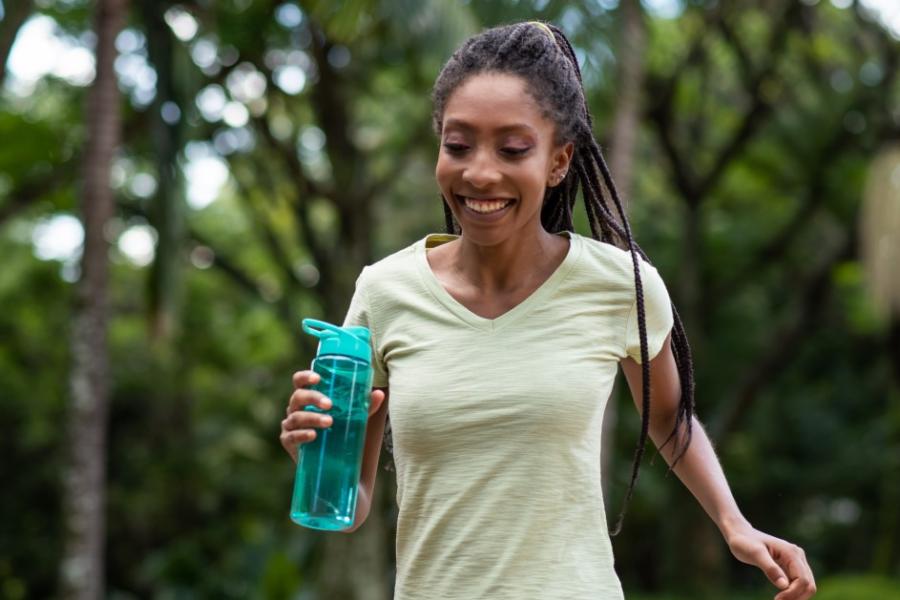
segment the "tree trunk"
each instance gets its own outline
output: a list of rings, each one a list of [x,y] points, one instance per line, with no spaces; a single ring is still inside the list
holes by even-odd
[[[323,599],[340,598],[351,600],[389,600],[391,596],[390,582],[387,581],[389,564],[384,550],[387,526],[383,508],[379,503],[384,493],[379,493],[377,485],[370,513],[361,528],[349,534],[332,532],[324,534],[322,550],[322,563],[319,569],[319,597]],[[388,478],[382,472],[380,488],[386,487]]]
[[[158,182],[151,215],[151,222],[159,235],[150,280],[150,333],[153,340],[163,347],[168,346],[177,333],[178,313],[180,302],[180,279],[184,218],[177,157],[182,145],[181,119],[166,121],[163,116],[163,107],[167,104],[181,108],[175,79],[176,69],[172,33],[164,19],[160,4],[154,0],[142,0],[141,7],[146,32],[149,58],[157,73],[156,97],[153,103],[151,133],[155,152]]]
[[[353,121],[349,87],[342,74],[331,66],[326,57],[332,45],[324,30],[311,23],[310,30],[315,41],[310,49],[317,66],[319,78],[312,94],[317,120],[326,135],[326,150],[332,165],[336,189],[342,191],[331,198],[339,219],[339,227],[335,241],[321,258],[319,266],[321,277],[318,287],[322,296],[326,320],[338,323],[342,322],[357,277],[363,265],[369,262],[372,256],[372,205],[365,193],[365,156],[360,153],[352,141],[347,124]],[[339,598],[350,600],[387,600],[390,596],[390,586],[387,581],[388,568],[384,547],[386,537],[390,535],[380,502],[384,494],[377,485],[370,513],[364,525],[352,534],[334,533],[325,535],[322,541],[318,586],[319,597],[324,599]]]
[[[95,19],[97,38],[96,78],[88,96],[86,108],[87,136],[83,166],[84,178],[81,205],[85,234],[80,279],[77,285],[71,336],[72,363],[70,377],[71,401],[68,417],[68,462],[63,481],[65,532],[63,558],[61,565],[61,597],[66,598],[96,600],[104,596],[104,577],[106,443],[109,373],[106,339],[109,314],[107,299],[108,270],[108,244],[104,236],[104,227],[114,213],[114,197],[109,184],[112,155],[119,141],[120,127],[119,93],[113,68],[115,53],[114,41],[124,24],[126,13],[126,0],[101,0],[97,3]]]
[[[889,577],[897,564],[898,550],[898,540],[900,540],[900,512],[896,508],[900,502],[900,480],[895,476],[900,462],[895,457],[885,462],[884,473],[881,479],[881,498],[879,512],[877,518],[879,525],[876,539],[872,540],[873,552],[871,570]],[[890,357],[891,375],[886,396],[885,418],[889,425],[888,439],[890,446],[896,448],[900,438],[900,316],[893,316],[889,322],[887,340],[887,353]],[[896,457],[896,452],[888,451],[887,456]]]
[[[646,45],[646,33],[639,0],[624,0],[621,4],[622,35],[618,56],[620,66],[616,108],[611,137],[610,168],[621,200],[626,211],[631,197],[634,178],[634,159],[638,128],[638,122],[641,111],[641,91],[644,80],[644,53]],[[614,454],[615,431],[618,418],[617,391],[613,388],[604,416],[602,429],[601,470],[607,503],[622,494],[611,494],[611,467]]]

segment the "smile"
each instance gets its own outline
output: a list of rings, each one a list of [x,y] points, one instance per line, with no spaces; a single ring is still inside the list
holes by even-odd
[[[464,204],[466,208],[481,215],[487,215],[501,212],[514,203],[513,199],[500,198],[498,199],[477,199],[461,196],[456,196]]]

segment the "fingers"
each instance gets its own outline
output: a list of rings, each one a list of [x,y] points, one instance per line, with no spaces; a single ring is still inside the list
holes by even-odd
[[[311,436],[307,431],[298,432],[298,431],[291,432],[281,431],[280,440],[282,446],[296,464],[298,460],[298,449],[300,444],[307,443],[315,438],[315,434],[313,431]]]
[[[288,415],[282,422],[282,430],[291,431],[299,429],[324,428],[330,427],[333,423],[331,415],[310,411],[298,410]]]
[[[786,572],[790,582],[788,587],[775,596],[775,600],[805,600],[811,597],[816,591],[815,581],[804,552],[799,546],[785,543],[785,547],[779,548],[776,558]]]
[[[280,439],[281,444],[296,463],[299,445],[313,441],[317,436],[316,429],[330,427],[333,423],[332,417],[315,410],[305,410],[311,406],[316,407],[322,411],[328,411],[333,407],[332,401],[325,394],[309,388],[321,381],[320,375],[311,370],[295,372],[292,377],[294,388],[286,409],[286,416],[282,423]],[[370,395],[369,417],[379,410],[386,399],[386,392],[381,389],[374,389]]]
[[[301,388],[294,391],[291,396],[285,413],[289,415],[296,411],[302,410],[307,406],[315,406],[322,410],[328,410],[332,408],[332,403],[330,399],[320,392]]]
[[[766,550],[760,550],[756,558],[756,563],[763,571],[771,582],[778,588],[783,590],[788,587],[789,581],[785,573],[782,569],[775,561]]]
[[[298,446],[315,440],[317,436],[316,428],[329,428],[333,423],[332,416],[311,411],[297,410],[286,417],[281,424],[280,443],[296,463]]]
[[[292,377],[294,388],[307,387],[319,382],[321,378],[319,374],[311,370],[300,371],[295,372]]]
[[[307,389],[307,386],[315,384],[320,380],[320,376],[316,373],[312,371],[302,371],[294,374],[293,379],[295,389],[291,396],[287,407],[286,414],[289,415],[294,412],[300,410],[309,405],[314,405],[323,410],[327,410],[331,408],[331,401],[323,394],[315,390]]]
[[[289,453],[294,454],[298,445],[311,442],[317,437],[316,431],[313,429],[297,429],[295,430],[283,430],[280,437],[281,443]]]

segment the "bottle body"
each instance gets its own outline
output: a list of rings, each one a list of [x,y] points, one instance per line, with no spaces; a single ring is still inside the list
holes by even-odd
[[[373,374],[369,363],[354,357],[338,355],[321,355],[312,362],[312,370],[321,376],[320,382],[313,387],[331,399],[332,407],[327,412],[333,419],[331,427],[316,430],[316,437],[312,442],[300,445],[290,515],[292,520],[300,525],[320,530],[339,530],[349,528],[354,522]],[[305,410],[325,412],[314,406],[306,406]]]

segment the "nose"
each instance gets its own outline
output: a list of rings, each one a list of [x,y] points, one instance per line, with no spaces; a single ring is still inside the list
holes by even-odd
[[[471,158],[464,167],[462,175],[463,180],[475,188],[483,189],[500,182],[502,179],[502,174],[489,150],[483,149],[479,149],[471,154]]]

